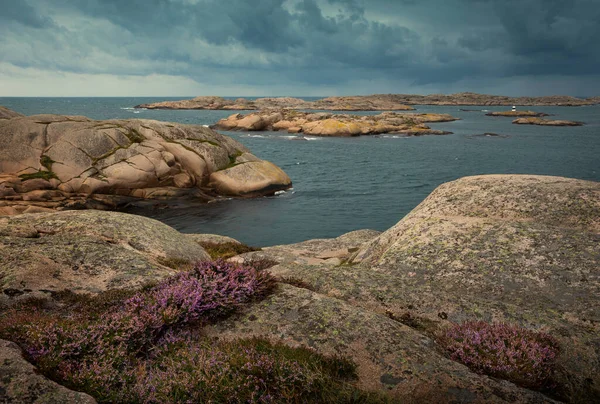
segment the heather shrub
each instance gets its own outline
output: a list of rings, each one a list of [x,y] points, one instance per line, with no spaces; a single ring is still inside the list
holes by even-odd
[[[218,260],[196,264],[192,271],[182,273],[136,292],[119,292],[97,297],[79,297],[66,293],[62,298],[64,303],[83,310],[89,310],[87,315],[73,315],[62,309],[57,312],[41,310],[37,304],[23,310],[17,308],[6,313],[11,320],[0,325],[0,335],[8,335],[25,346],[29,356],[44,374],[66,386],[90,394],[100,402],[155,403],[219,402],[292,402],[385,402],[385,397],[360,391],[350,383],[355,377],[355,364],[338,357],[325,357],[307,348],[293,348],[259,339],[238,340],[226,342],[203,337],[198,327],[209,321],[214,321],[241,306],[270,292],[276,284],[271,276],[252,267]]]
[[[447,330],[440,340],[454,360],[461,362],[476,372],[509,380],[526,387],[537,388],[548,387],[552,382],[555,360],[559,352],[558,342],[548,334],[528,330],[518,326],[501,323],[492,324],[480,321],[470,321],[459,325],[455,325]]]

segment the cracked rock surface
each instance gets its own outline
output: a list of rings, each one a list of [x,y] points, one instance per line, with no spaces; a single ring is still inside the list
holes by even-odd
[[[219,195],[236,196],[255,196],[266,195],[291,187],[291,180],[281,169],[269,162],[259,159],[240,143],[203,126],[178,124],[147,120],[119,120],[97,121],[78,116],[34,115],[0,120],[0,136],[4,140],[0,154],[0,214],[22,213],[33,205],[43,210],[67,207],[78,197],[94,195],[98,204],[106,203],[99,195],[111,195],[115,197],[153,198],[187,196],[209,199]],[[40,189],[53,192],[29,194]]]

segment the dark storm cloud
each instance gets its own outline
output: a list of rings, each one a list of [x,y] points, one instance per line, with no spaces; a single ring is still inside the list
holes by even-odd
[[[5,24],[15,23],[22,24],[29,27],[36,28],[43,28],[52,26],[52,20],[39,14],[35,9],[26,2],[10,0],[0,0],[0,23]]]
[[[73,0],[0,0],[0,61],[22,67],[33,66],[51,70],[90,73],[147,75],[154,73],[190,77],[200,82],[209,80],[260,86],[277,81],[302,86],[336,85],[351,86],[354,81],[382,80],[393,83],[402,80],[421,85],[445,85],[472,78],[498,80],[515,76],[553,76],[577,78],[597,75],[600,70],[600,52],[596,41],[600,34],[600,0],[594,0],[395,0]]]

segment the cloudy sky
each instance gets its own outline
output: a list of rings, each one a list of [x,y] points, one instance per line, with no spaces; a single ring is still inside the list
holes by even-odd
[[[383,93],[445,93],[468,91],[513,95],[569,94],[583,96],[600,96],[600,0],[76,0],[0,0],[0,96],[108,96],[285,95],[308,96]]]

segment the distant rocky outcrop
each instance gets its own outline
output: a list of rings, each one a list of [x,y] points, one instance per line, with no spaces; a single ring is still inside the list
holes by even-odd
[[[14,117],[20,117],[25,116],[21,114],[2,106],[0,106],[0,120],[16,118]]]
[[[260,98],[253,100],[241,98],[234,100],[213,96],[202,96],[187,100],[170,101],[138,105],[134,108],[159,109],[195,109],[218,110],[247,110],[280,109],[325,110],[348,111],[371,110],[413,110],[412,106],[396,103],[390,95],[373,95],[371,96],[360,96],[330,97],[315,101],[307,101],[297,98],[288,97]]]
[[[446,134],[451,133],[432,129],[423,123],[428,122],[450,122],[458,119],[446,114],[437,114],[429,113],[425,114],[386,112],[378,115],[363,116],[346,114],[335,114],[322,112],[318,113],[310,113],[291,110],[265,110],[245,115],[235,114],[221,120],[211,127],[215,129],[235,131],[284,131],[295,134],[300,133],[312,136],[335,136],[340,137],[391,133],[409,135]]]
[[[0,135],[4,141],[0,152],[0,214],[22,213],[33,205],[41,209],[100,207],[113,208],[122,197],[155,198],[190,196],[207,200],[219,195],[238,196],[254,196],[267,195],[291,187],[291,180],[281,169],[252,155],[243,145],[206,127],[145,120],[122,120],[96,121],[83,117],[48,115],[38,115],[0,121]]]
[[[600,103],[599,97],[584,99],[568,96],[518,97],[511,97],[464,92],[450,95],[440,94],[425,95],[403,94],[381,94],[362,96],[343,96],[329,97],[313,101],[306,101],[298,98],[284,97],[249,99],[239,98],[235,100],[214,96],[202,96],[191,99],[175,101],[167,101],[137,105],[136,108],[157,109],[197,109],[220,110],[246,110],[279,109],[350,111],[377,111],[412,110],[411,105],[458,105],[509,106],[513,105],[524,106],[573,106],[594,105]]]
[[[585,124],[583,122],[564,120],[553,120],[531,117],[533,118],[521,118],[517,119],[512,122],[513,124],[530,125],[553,126],[581,126]]]
[[[528,111],[497,111],[495,112],[490,112],[485,115],[489,116],[493,116],[512,117],[538,117],[549,116],[548,114],[540,112]]]
[[[104,212],[88,210],[19,215],[0,219],[0,306],[9,304],[14,300],[31,297],[51,298],[53,294],[65,290],[77,293],[94,294],[113,289],[134,289],[151,282],[173,275],[178,267],[211,259],[201,246],[192,239],[164,224],[153,219],[116,212]]]
[[[510,106],[576,106],[593,105],[599,102],[593,99],[585,99],[568,96],[517,97],[511,97],[505,96],[480,94],[469,92],[463,92],[454,94],[408,95],[399,94],[392,96],[395,101],[409,105],[455,105]]]

